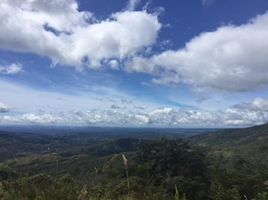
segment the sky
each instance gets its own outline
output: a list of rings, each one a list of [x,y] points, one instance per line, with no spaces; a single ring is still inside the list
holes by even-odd
[[[190,128],[203,127],[245,127],[268,122],[268,0],[118,0],[112,1],[100,0],[0,0],[0,125],[14,124],[30,125],[113,126],[136,127],[186,127]]]

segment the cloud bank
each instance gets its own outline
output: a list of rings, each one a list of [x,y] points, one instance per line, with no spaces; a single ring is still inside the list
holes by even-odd
[[[211,111],[184,109],[179,109],[168,107],[164,107],[145,109],[141,109],[136,105],[126,105],[122,106],[118,104],[112,104],[110,108],[102,109],[81,110],[77,110],[55,113],[27,113],[15,116],[9,115],[4,115],[0,116],[0,122],[7,124],[61,124],[84,125],[107,125],[113,126],[117,125],[124,126],[157,126],[180,127],[239,127],[255,125],[264,123],[268,121],[268,99],[257,98],[252,101],[235,105],[225,110]]]

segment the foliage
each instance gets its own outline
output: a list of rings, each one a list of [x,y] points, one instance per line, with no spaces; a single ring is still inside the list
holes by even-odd
[[[102,200],[210,200],[268,200],[267,184],[268,186],[268,161],[266,157],[268,153],[267,143],[268,139],[268,125],[244,129],[227,130],[216,133],[205,134],[186,139],[179,139],[175,137],[171,139],[149,137],[121,138],[117,135],[89,135],[85,134],[61,135],[17,134],[0,133],[0,200]]]

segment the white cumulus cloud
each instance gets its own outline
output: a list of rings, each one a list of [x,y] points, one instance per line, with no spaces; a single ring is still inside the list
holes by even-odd
[[[58,122],[60,122],[61,118],[60,117],[56,117],[50,114],[43,114],[39,115],[31,113],[26,113],[28,114],[25,114],[18,118],[20,121],[28,123],[45,124],[50,124]]]
[[[22,66],[20,63],[11,63],[13,64],[2,66],[0,64],[0,74],[9,75],[15,75],[21,73],[23,71]]]
[[[94,18],[91,12],[83,11],[79,11],[77,0],[59,0],[55,1],[37,0],[20,0],[2,0],[0,3],[0,48],[11,51],[31,53],[50,58],[54,64],[59,63],[65,65],[75,66],[80,69],[85,66],[93,68],[97,68],[105,64],[111,59],[115,58],[120,60],[140,51],[154,43],[161,26],[156,15],[143,11],[133,11],[127,10],[113,14],[112,16],[104,20],[100,21]],[[135,1],[131,4],[135,5]]]
[[[1,102],[0,103],[0,113],[3,113],[11,111],[10,110],[10,106],[7,105]]]
[[[161,84],[174,84],[184,83],[189,84],[195,87],[208,87],[220,90],[233,91],[248,91],[260,88],[268,84],[268,69],[267,65],[268,61],[267,51],[268,47],[268,12],[251,20],[247,23],[239,26],[231,25],[223,26],[212,32],[205,32],[189,41],[184,48],[176,51],[170,50],[164,52],[158,55],[155,55],[149,58],[137,57],[127,64],[127,70],[152,74],[154,77],[153,82]]]

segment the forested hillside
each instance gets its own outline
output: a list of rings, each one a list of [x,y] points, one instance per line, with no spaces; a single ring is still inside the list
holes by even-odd
[[[265,157],[267,153],[267,125],[243,129],[231,129],[190,137],[173,136],[168,138],[136,135],[121,137],[117,134],[89,134],[83,133],[54,135],[50,134],[0,132],[0,199],[18,199],[59,200],[64,199],[73,200],[78,199],[105,200],[116,199],[141,200],[146,199],[167,200],[171,199],[204,200],[240,200],[249,199],[264,200],[268,199],[268,163]]]

